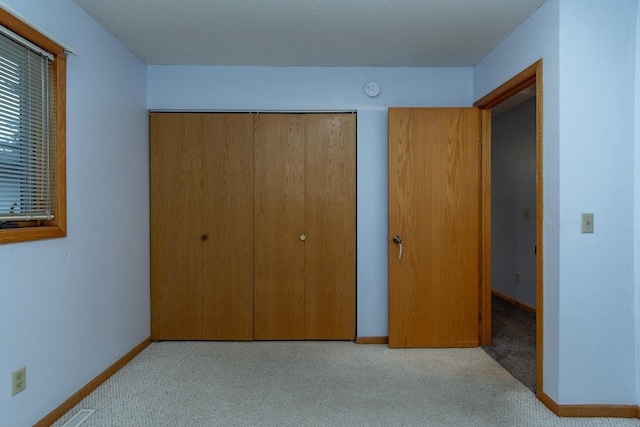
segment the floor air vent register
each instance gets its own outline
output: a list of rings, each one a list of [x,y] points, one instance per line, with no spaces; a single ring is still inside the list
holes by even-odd
[[[79,426],[92,415],[96,411],[93,409],[82,409],[64,424],[62,427],[77,427]]]

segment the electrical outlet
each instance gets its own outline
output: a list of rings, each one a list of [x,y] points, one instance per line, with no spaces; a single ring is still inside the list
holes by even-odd
[[[520,274],[521,273],[517,272],[515,274],[515,283],[520,283]]]
[[[12,396],[13,396],[25,390],[26,386],[26,367],[23,367],[13,372],[12,371],[11,380],[12,378],[11,384]]]

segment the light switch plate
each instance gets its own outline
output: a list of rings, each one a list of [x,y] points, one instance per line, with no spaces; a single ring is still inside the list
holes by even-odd
[[[594,233],[594,214],[592,213],[583,213],[582,215],[581,226],[582,233]]]

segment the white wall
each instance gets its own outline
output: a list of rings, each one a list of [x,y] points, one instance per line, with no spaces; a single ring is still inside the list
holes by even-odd
[[[309,68],[149,66],[148,107],[153,110],[249,110],[254,111],[277,110],[357,110],[357,336],[384,336],[388,334],[387,309],[387,107],[392,106],[471,106],[472,70],[468,68]],[[372,100],[363,93],[364,84],[371,80],[379,81],[381,88],[380,96]]]
[[[491,202],[492,237],[491,242],[491,279],[492,289],[532,308],[536,308],[536,208],[536,101],[534,97],[507,111],[492,117],[491,124],[491,173],[492,177]],[[529,211],[529,220],[525,219],[524,211]],[[516,283],[515,273],[520,275],[520,280]]]
[[[475,97],[480,97],[539,57],[544,58],[544,232],[544,391],[559,404],[637,404],[634,310],[634,253],[633,249],[634,187],[634,91],[636,42],[637,2],[633,0],[620,0],[612,7],[609,1],[548,0],[542,8],[474,68]],[[595,212],[595,234],[580,233],[580,216],[582,212]]]
[[[4,0],[7,5],[49,34],[78,52],[78,56],[68,56],[67,111],[67,154],[68,238],[0,245],[2,275],[0,287],[0,425],[30,426],[46,415],[139,343],[149,336],[148,125],[146,106],[146,65],[90,18],[72,0]],[[25,364],[27,368],[27,389],[11,398],[9,384],[10,372]]]

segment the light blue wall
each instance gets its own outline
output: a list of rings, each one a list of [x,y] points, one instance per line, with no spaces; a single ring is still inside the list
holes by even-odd
[[[634,270],[633,224],[634,212],[634,143],[635,71],[637,0],[619,0],[614,3],[604,0],[595,1],[563,0],[560,4],[560,169],[560,344],[559,403],[637,404],[635,383]],[[580,217],[582,212],[594,212],[595,233],[587,234],[580,233]]]
[[[634,302],[634,248],[633,244],[634,192],[634,106],[635,61],[636,46],[637,0],[618,0],[613,8],[609,1],[548,0],[544,6],[474,68],[474,97],[480,97],[537,59],[544,58],[544,149],[543,159],[544,199],[544,391],[559,404],[637,404],[636,341]],[[595,212],[595,234],[580,233],[580,216],[582,212]]]
[[[544,349],[543,382],[544,392],[558,403],[560,309],[559,304],[559,249],[559,212],[560,208],[559,191],[559,71],[559,0],[548,0],[542,7],[479,63],[474,68],[474,99],[479,99],[538,60],[543,58],[543,121],[544,125],[543,132],[544,147],[543,158],[544,196],[543,253],[544,307]]]
[[[195,110],[354,110],[358,112],[358,336],[387,335],[387,106],[467,106],[537,60],[544,57],[544,391],[559,404],[595,403],[640,404],[640,315],[640,226],[640,118],[640,89],[628,90],[640,80],[639,10],[634,0],[620,0],[613,9],[607,1],[550,0],[473,69],[180,67],[146,66],[69,0],[4,0],[6,4],[80,54],[69,58],[67,165],[69,232],[68,238],[0,246],[2,277],[0,293],[0,375],[6,376],[20,366],[27,365],[28,390],[14,397],[0,387],[0,414],[17,426],[32,425],[149,335],[148,132],[146,109]],[[595,212],[596,234],[579,234],[579,213]],[[363,85],[370,80],[381,82],[382,94],[372,101],[363,94]]]
[[[635,292],[636,316],[635,320],[636,330],[636,376],[637,402],[640,406],[640,7],[638,7],[636,29],[636,68],[635,91],[636,98],[635,111],[635,216],[635,229],[634,233],[635,239],[635,257],[634,261],[635,267]]]
[[[4,0],[8,6],[52,36],[77,51],[78,56],[68,56],[67,115],[67,156],[68,238],[0,245],[0,391],[0,425],[29,426],[41,419],[149,335],[148,124],[146,105],[146,66],[70,0]],[[9,373],[23,365],[27,366],[27,389],[14,397],[10,396]]]
[[[470,106],[472,102],[472,70],[468,68],[305,68],[149,66],[148,106],[153,110],[245,110],[257,111],[280,110],[352,110],[358,113],[357,124],[357,336],[387,336],[387,107],[392,106]],[[368,98],[363,91],[364,85],[372,79],[381,84],[381,94],[375,99]]]
[[[491,267],[492,289],[532,308],[536,308],[536,208],[536,101],[535,97],[501,114],[491,117],[491,218],[492,230],[491,253]],[[529,211],[529,220],[525,219],[524,210]],[[515,278],[517,272],[521,278],[518,283]]]

